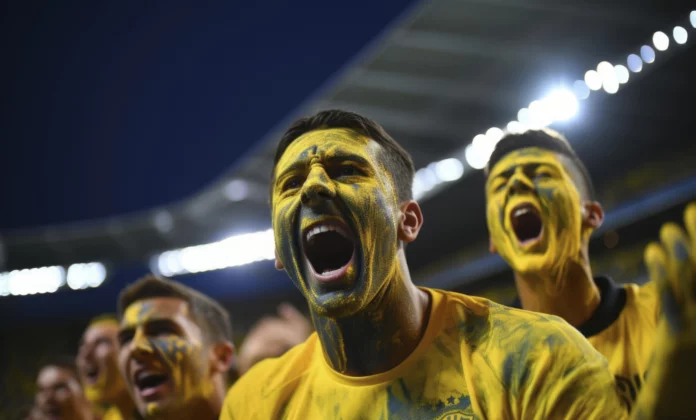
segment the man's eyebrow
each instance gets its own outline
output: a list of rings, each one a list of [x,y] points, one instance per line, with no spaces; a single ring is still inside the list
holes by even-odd
[[[298,171],[303,168],[307,165],[306,161],[302,160],[298,161],[296,161],[291,164],[286,168],[281,171],[276,177],[274,184],[280,179],[287,174],[290,173]]]
[[[338,152],[331,156],[326,159],[327,163],[331,164],[349,161],[357,163],[363,166],[368,166],[370,165],[369,161],[362,156],[350,153],[342,153]]]
[[[510,177],[518,167],[522,167],[526,171],[530,170],[534,170],[541,166],[550,167],[554,167],[547,163],[531,162],[520,164],[514,164],[508,167],[504,170],[498,173],[494,173],[491,178],[504,177]]]

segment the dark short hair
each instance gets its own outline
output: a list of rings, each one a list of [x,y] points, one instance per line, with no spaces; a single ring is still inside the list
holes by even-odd
[[[69,371],[72,376],[79,381],[78,371],[76,366],[74,357],[63,354],[52,354],[48,355],[40,360],[39,367],[37,374],[42,370],[47,367],[51,366],[63,369]]]
[[[288,128],[281,138],[276,150],[270,188],[272,200],[273,185],[275,177],[275,167],[287,148],[295,140],[304,134],[315,130],[337,128],[343,128],[350,129],[373,140],[382,146],[383,150],[380,159],[393,178],[399,201],[403,202],[413,198],[412,187],[415,168],[410,154],[402,147],[375,121],[352,112],[334,109],[321,111],[314,115],[298,119]]]
[[[168,279],[160,278],[153,275],[148,275],[125,288],[119,295],[118,308],[118,318],[121,322],[126,308],[135,302],[146,299],[162,297],[172,297],[181,299],[189,304],[193,320],[199,325],[209,343],[232,342],[232,329],[228,312],[216,301],[201,293],[178,282]]]
[[[535,147],[555,152],[567,158],[564,163],[566,167],[569,171],[581,195],[584,199],[595,200],[595,190],[590,176],[588,171],[583,163],[577,155],[566,138],[561,134],[554,130],[547,128],[535,130],[529,130],[517,134],[507,133],[496,145],[485,168],[485,176],[488,177],[491,169],[505,156],[511,152],[527,148]]]

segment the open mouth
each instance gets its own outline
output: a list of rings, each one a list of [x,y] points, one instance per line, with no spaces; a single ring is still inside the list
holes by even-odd
[[[97,366],[92,365],[88,365],[85,370],[86,377],[87,381],[89,384],[93,384],[97,382],[99,375],[99,367]]]
[[[135,383],[138,394],[147,402],[156,400],[162,397],[166,387],[169,383],[169,375],[165,373],[146,370],[140,370],[135,375]]]
[[[51,405],[52,406],[44,407],[40,410],[44,417],[48,418],[46,419],[56,420],[61,418],[61,411],[59,407]]]
[[[525,245],[536,241],[540,239],[542,234],[543,226],[539,212],[532,204],[526,203],[517,206],[512,209],[510,216],[513,229],[518,240],[521,245]]]
[[[329,282],[343,277],[354,259],[355,251],[355,244],[347,227],[342,223],[333,222],[329,223],[319,223],[305,230],[303,237],[303,250],[315,276],[319,281]]]

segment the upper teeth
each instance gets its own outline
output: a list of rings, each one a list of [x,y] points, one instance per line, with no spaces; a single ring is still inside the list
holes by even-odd
[[[525,207],[516,210],[513,215],[515,217],[517,217],[531,211],[529,208]]]
[[[335,231],[345,237],[349,237],[347,233],[342,227],[334,225],[320,225],[312,228],[306,234],[306,240],[308,241],[315,235],[319,233],[331,231]]]
[[[150,376],[156,375],[155,374],[155,373],[148,371],[141,371],[136,375],[136,379],[137,381],[141,381]]]

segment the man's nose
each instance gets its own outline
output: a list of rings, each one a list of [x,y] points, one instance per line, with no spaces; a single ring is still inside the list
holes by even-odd
[[[302,204],[310,207],[319,205],[322,203],[332,199],[335,197],[335,187],[332,181],[328,176],[323,167],[316,165],[311,169],[310,173],[303,186],[301,197]]]
[[[154,352],[150,341],[144,332],[139,327],[136,331],[131,344],[134,357],[141,359],[151,356]]]
[[[509,189],[509,194],[517,194],[534,190],[534,186],[527,176],[520,172],[516,172],[513,177],[510,181],[511,185]]]

